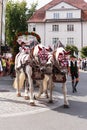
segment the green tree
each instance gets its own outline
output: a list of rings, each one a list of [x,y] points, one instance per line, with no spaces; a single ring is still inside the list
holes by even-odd
[[[31,4],[31,8],[27,11],[27,19],[28,19],[33,15],[36,10],[36,8],[38,4],[38,2],[34,2]]]
[[[65,46],[66,51],[71,51],[71,55],[74,55],[74,52],[78,55],[79,50],[78,49],[75,45],[66,45],[66,48]]]
[[[36,9],[37,4],[36,3],[34,4],[35,3],[32,4],[30,9],[27,8],[27,4],[25,0],[21,1],[23,2],[16,1],[18,2],[14,2],[13,0],[8,0],[6,4],[6,30],[5,28],[6,32],[6,40],[7,44],[11,47],[14,52],[15,49],[15,52],[18,48],[18,45],[15,45],[13,44],[15,36],[20,32],[22,32],[22,33],[27,31],[28,29],[27,18],[28,20],[30,16],[31,18],[31,16]]]
[[[21,2],[17,2],[15,3],[11,0],[7,2],[6,9],[6,41],[11,47],[13,44],[14,36],[19,32],[27,31],[28,27],[27,26],[27,21],[26,23],[27,20],[26,13],[27,9],[26,6],[26,2],[24,1],[20,3]]]
[[[83,58],[87,57],[87,46],[86,46],[82,48],[80,52],[81,52],[81,57]]]

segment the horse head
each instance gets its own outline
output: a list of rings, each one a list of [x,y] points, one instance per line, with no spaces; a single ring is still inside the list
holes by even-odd
[[[49,50],[49,48],[46,48],[44,45],[40,44],[35,46],[33,56],[34,54],[35,59],[41,70],[41,71],[45,71],[48,67],[51,67],[52,61],[51,60],[52,56]]]
[[[56,49],[56,53],[55,58],[58,64],[59,69],[62,71],[66,71],[67,70],[68,62],[68,56],[70,53],[71,52],[67,52],[63,47],[60,47]]]
[[[49,50],[45,47],[44,46],[42,47],[38,46],[39,52],[38,50],[38,55],[39,63],[42,65],[46,65],[49,59]]]

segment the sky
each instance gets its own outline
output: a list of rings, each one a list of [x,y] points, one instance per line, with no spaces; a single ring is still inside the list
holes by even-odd
[[[42,7],[51,1],[53,0],[27,0],[26,1],[29,8],[31,3],[32,5],[33,2],[37,2],[38,1],[38,4],[37,9],[41,8]],[[87,2],[87,0],[83,0],[86,2]],[[14,1],[18,1],[18,0],[14,0]],[[19,0],[20,2],[23,0]]]
[[[87,0],[83,0],[86,2],[87,2]]]
[[[37,2],[38,1],[38,4],[37,9],[38,9],[45,5],[51,1],[53,0],[27,0],[25,1],[28,3],[28,7],[30,7],[30,3],[31,5],[33,2]],[[14,0],[14,1],[18,1],[18,0]],[[23,0],[19,0],[20,2]]]

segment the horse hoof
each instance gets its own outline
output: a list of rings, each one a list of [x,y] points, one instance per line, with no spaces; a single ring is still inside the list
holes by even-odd
[[[49,103],[53,103],[53,100],[49,100]]]
[[[38,100],[40,98],[34,95],[34,100]]]
[[[30,102],[30,104],[31,106],[35,106],[35,103],[34,102]]]
[[[64,104],[64,108],[69,108],[69,105]]]
[[[17,93],[17,97],[21,97],[21,94],[19,93]]]
[[[48,94],[47,96],[46,94],[46,98],[49,98]]]
[[[29,96],[25,96],[25,98],[24,96],[25,100],[29,100],[30,99]]]
[[[35,101],[37,99],[35,95],[34,96]]]

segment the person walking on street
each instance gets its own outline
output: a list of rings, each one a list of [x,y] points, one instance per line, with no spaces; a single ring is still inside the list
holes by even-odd
[[[2,57],[2,62],[3,72],[3,76],[7,75],[6,74],[6,58],[4,57]]]
[[[79,63],[76,57],[75,56],[71,56],[69,62],[69,66],[68,64],[69,68],[69,73],[71,77],[72,83],[72,90],[73,94],[75,92],[77,92],[77,88],[76,88],[79,81]]]
[[[1,57],[0,58],[0,76],[2,76],[3,70]]]

